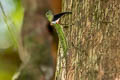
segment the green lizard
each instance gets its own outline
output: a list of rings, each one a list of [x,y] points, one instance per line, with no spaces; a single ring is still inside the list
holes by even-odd
[[[66,56],[68,48],[68,44],[66,38],[64,34],[64,32],[61,25],[57,23],[59,21],[60,17],[64,15],[65,14],[71,14],[71,12],[65,12],[54,15],[53,14],[51,11],[48,11],[46,14],[46,16],[50,22],[51,25],[53,25],[57,32],[59,39],[59,45],[61,45],[63,49],[64,54],[62,55],[65,56]]]

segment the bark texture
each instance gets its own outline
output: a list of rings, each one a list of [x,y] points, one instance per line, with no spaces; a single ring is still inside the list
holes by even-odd
[[[65,34],[66,35],[69,46],[68,55],[63,60],[61,56],[62,56],[63,52],[61,47],[59,47],[58,57],[57,66],[56,76],[56,80],[119,80],[120,78],[120,0],[63,0],[62,3],[62,10],[65,11],[72,11],[72,15],[71,15],[64,17],[65,18],[61,20],[62,23],[67,24],[68,28],[64,28]]]
[[[51,2],[51,7],[54,13],[57,14],[55,13],[60,13],[61,11],[61,0],[50,0]]]

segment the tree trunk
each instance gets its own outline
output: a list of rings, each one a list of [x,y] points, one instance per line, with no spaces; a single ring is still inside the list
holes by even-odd
[[[72,11],[72,15],[67,16],[63,18],[61,22],[65,24],[67,24],[68,28],[64,28],[64,31],[68,42],[69,48],[66,58],[62,59],[62,57],[61,57],[63,53],[62,49],[59,47],[58,57],[56,75],[56,80],[119,80],[120,78],[120,31],[120,0],[63,0],[62,3],[62,8],[63,12],[66,11]]]
[[[18,72],[13,78],[13,80],[52,80],[52,79],[54,75],[55,68],[55,64],[53,60],[55,58],[53,58],[51,49],[52,45],[52,34],[51,36],[49,29],[47,28],[51,26],[50,25],[45,15],[46,11],[49,10],[49,4],[48,0],[22,0],[25,9],[24,14],[24,19],[20,35],[19,48],[19,52],[20,58],[22,62],[22,64]]]

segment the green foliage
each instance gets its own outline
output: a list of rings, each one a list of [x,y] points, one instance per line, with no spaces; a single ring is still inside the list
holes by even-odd
[[[18,43],[18,37],[22,22],[23,16],[23,8],[21,6],[20,0],[11,0],[11,2],[8,0],[2,1],[0,0],[0,46],[1,44],[0,49],[4,49],[8,48],[12,46],[17,47]],[[10,6],[11,4],[11,8]],[[17,1],[19,2],[16,2]]]
[[[23,16],[23,7],[22,9],[20,0],[0,0],[0,80],[11,80],[11,79],[13,75],[16,71],[20,63],[18,56],[14,50],[13,52],[13,47],[16,48],[17,48],[18,42],[18,38],[21,27]]]

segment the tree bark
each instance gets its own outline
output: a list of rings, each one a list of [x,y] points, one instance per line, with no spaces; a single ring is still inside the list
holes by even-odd
[[[56,14],[61,12],[61,0],[50,0],[51,2],[51,7],[55,15]]]
[[[69,48],[66,58],[62,59],[61,55],[62,57],[63,52],[61,47],[59,47],[58,57],[57,64],[56,76],[56,80],[119,80],[120,78],[120,1],[118,0],[63,0],[62,3],[62,8],[63,12],[66,11],[72,11],[72,15],[67,16],[63,18],[62,18],[61,22],[65,24],[67,24],[68,28],[64,28],[64,31],[68,42]]]

